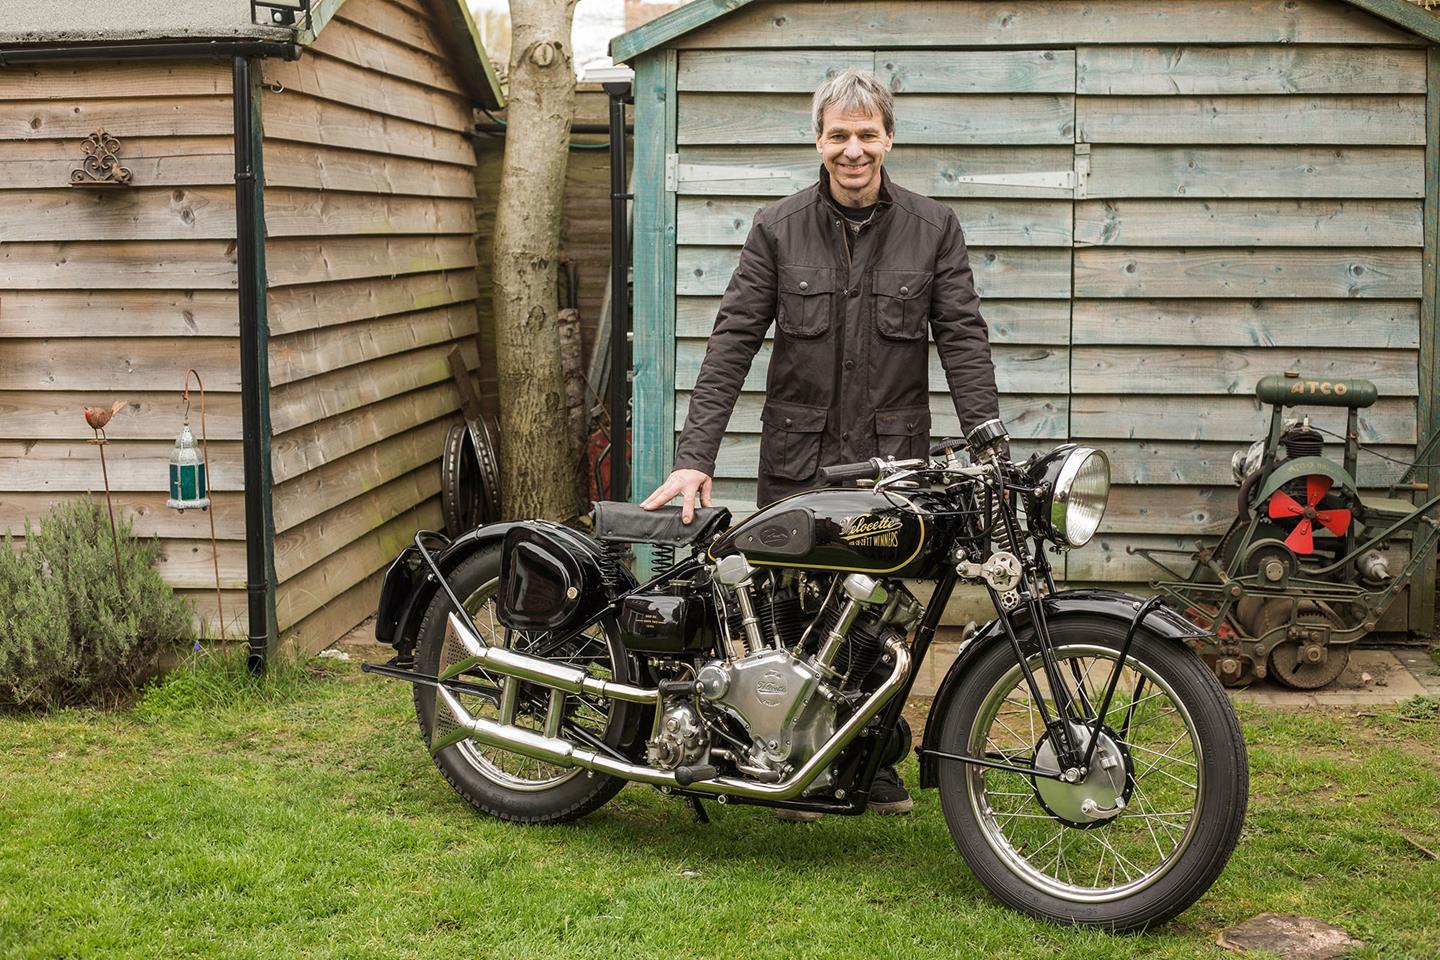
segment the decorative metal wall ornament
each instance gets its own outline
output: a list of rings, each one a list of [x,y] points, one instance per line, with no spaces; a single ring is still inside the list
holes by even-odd
[[[101,128],[84,141],[83,148],[86,156],[81,167],[71,170],[70,185],[80,187],[109,186],[129,186],[133,176],[130,169],[121,165],[118,154],[121,148],[121,142]]]

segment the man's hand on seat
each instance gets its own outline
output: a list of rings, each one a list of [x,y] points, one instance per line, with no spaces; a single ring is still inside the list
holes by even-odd
[[[641,505],[644,510],[653,510],[668,503],[678,495],[683,495],[682,521],[686,524],[692,523],[698,493],[702,506],[711,507],[712,476],[696,469],[677,469],[672,472],[665,482],[652,493]]]

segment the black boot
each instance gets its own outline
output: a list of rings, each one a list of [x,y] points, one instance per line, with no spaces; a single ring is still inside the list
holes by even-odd
[[[868,809],[880,814],[891,815],[908,815],[913,809],[913,801],[909,793],[894,766],[885,766],[878,770],[871,788]]]

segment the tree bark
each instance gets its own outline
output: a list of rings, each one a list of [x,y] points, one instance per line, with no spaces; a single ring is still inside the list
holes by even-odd
[[[512,38],[505,145],[496,220],[493,270],[498,384],[501,411],[503,512],[507,518],[541,517],[563,522],[576,514],[573,461],[569,455],[568,424],[558,328],[557,274],[560,225],[575,92],[574,70],[570,40],[576,0],[511,0]]]

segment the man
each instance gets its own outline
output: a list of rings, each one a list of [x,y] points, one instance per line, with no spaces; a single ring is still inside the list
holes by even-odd
[[[912,458],[926,455],[930,437],[928,323],[964,430],[998,416],[997,393],[987,334],[961,229],[951,209],[893,184],[882,164],[894,144],[894,101],[890,90],[871,72],[848,69],[825,81],[813,95],[812,114],[822,166],[817,183],[757,213],[721,304],[692,395],[671,476],[641,504],[650,510],[683,496],[682,520],[691,521],[696,500],[709,507],[716,454],[745,377],[773,319],[778,327],[769,366],[762,427],[757,499],[759,506],[817,485],[820,466],[879,457]],[[880,812],[909,813],[912,801],[892,768],[877,777],[870,806]]]

